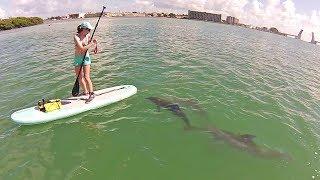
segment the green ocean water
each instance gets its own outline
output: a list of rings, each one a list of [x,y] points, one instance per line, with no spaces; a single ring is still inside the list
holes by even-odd
[[[247,180],[320,179],[320,117],[319,64],[320,47],[305,42],[268,33],[238,27],[199,21],[153,18],[103,18],[100,22],[96,35],[102,49],[101,53],[93,56],[92,78],[96,90],[124,84],[133,84],[139,89],[137,94],[120,102],[68,118],[34,126],[20,126],[10,121],[10,116],[14,111],[32,106],[41,98],[63,98],[69,96],[75,80],[72,63],[74,50],[73,37],[80,20],[55,22],[11,31],[0,32],[0,170],[0,179],[126,179],[131,180],[196,179]],[[194,127],[208,128],[208,131],[186,130],[182,118],[165,109],[158,111],[156,105],[145,98],[151,96],[160,97],[179,105]],[[229,135],[237,136],[242,134],[250,134],[256,136],[253,140],[256,146],[266,151],[278,152],[286,156],[280,157],[263,157],[250,151],[253,146],[241,149],[228,140]],[[227,136],[218,138],[209,130],[211,126],[220,129]],[[97,19],[85,19],[94,25]]]

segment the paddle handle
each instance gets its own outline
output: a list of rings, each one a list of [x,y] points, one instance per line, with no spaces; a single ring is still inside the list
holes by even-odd
[[[103,13],[106,8],[104,5],[103,8],[98,20],[95,26],[94,30],[92,34],[89,42],[91,42],[93,38],[95,32],[99,22],[103,14]]]
[[[90,38],[89,43],[92,41],[94,34],[101,18],[106,7],[104,5],[98,20],[96,24],[93,32]],[[88,51],[88,49],[87,49],[83,57],[81,65],[77,79],[78,79],[79,76],[84,63],[85,58]]]

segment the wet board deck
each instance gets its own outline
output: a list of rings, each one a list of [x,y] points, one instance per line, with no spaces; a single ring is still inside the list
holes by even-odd
[[[62,108],[51,112],[44,112],[40,111],[37,107],[32,107],[20,110],[15,112],[11,115],[11,119],[15,122],[19,124],[23,124],[27,125],[44,123],[76,115],[80,113],[99,108],[122,100],[127,98],[137,93],[137,88],[132,85],[121,85],[123,86],[118,86],[95,91],[96,96],[90,103],[86,103],[86,96],[73,97],[61,100],[62,104]]]

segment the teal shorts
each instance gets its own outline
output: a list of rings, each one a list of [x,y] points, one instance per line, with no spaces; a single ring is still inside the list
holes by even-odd
[[[74,57],[74,66],[80,66],[81,65],[83,60],[83,56],[78,56],[78,55]],[[85,55],[87,56],[85,57],[83,65],[87,65],[91,64],[91,59],[89,55]]]

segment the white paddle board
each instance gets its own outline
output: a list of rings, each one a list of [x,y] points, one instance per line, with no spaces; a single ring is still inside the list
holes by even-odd
[[[121,85],[123,86],[118,86],[104,89],[100,90],[94,92],[96,95],[94,99],[90,102],[86,103],[87,96],[72,97],[70,98],[61,100],[62,104],[62,108],[51,112],[44,112],[40,111],[37,107],[32,107],[20,110],[15,112],[11,115],[11,119],[15,122],[19,124],[24,124],[29,125],[34,124],[38,124],[60,119],[68,117],[90,110],[102,107],[122,100],[136,94],[137,90],[136,86],[130,85]]]

